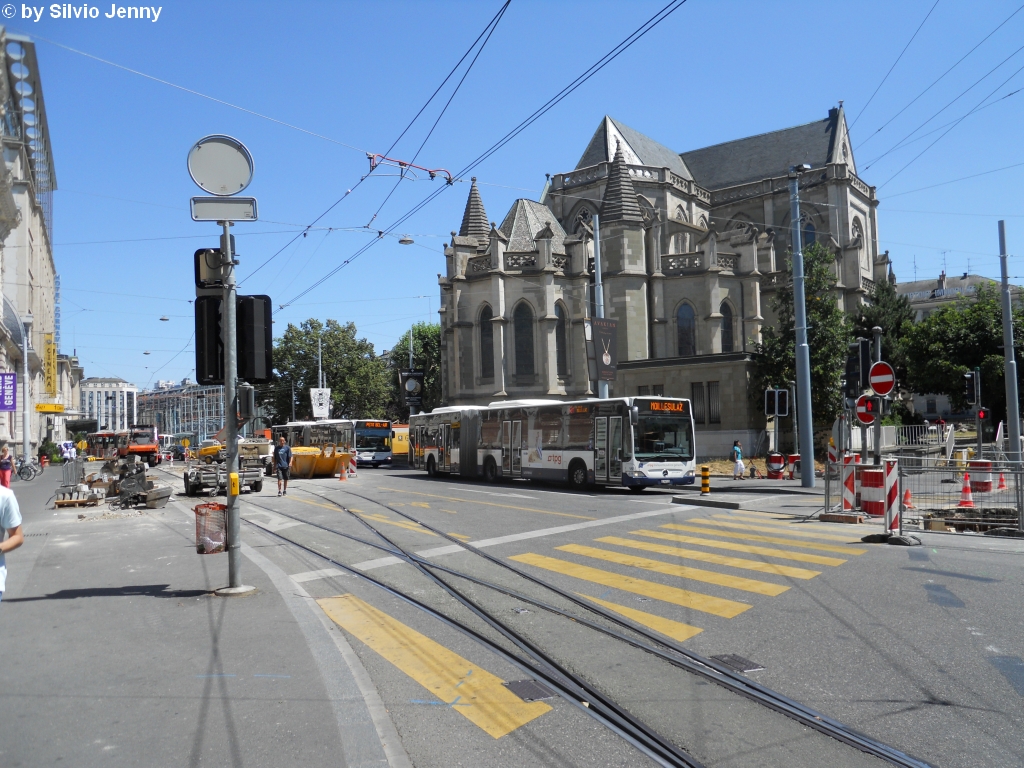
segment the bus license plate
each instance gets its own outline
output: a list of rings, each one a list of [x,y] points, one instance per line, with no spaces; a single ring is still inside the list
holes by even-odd
[[[670,480],[668,479],[662,479],[661,482],[661,484],[670,484]]]

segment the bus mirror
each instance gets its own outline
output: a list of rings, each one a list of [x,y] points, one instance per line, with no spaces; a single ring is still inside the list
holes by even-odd
[[[639,419],[639,410],[637,406],[632,406],[630,409],[630,423],[634,426],[638,425]]]
[[[394,429],[393,431],[392,429],[391,434],[392,439],[395,438],[396,434]]]

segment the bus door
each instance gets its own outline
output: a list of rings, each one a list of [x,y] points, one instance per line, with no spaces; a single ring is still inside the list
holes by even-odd
[[[522,472],[521,458],[522,454],[522,421],[504,421],[503,425],[502,438],[502,467],[503,473],[507,473],[513,476],[521,476]]]
[[[608,417],[597,417],[595,420],[595,456],[594,460],[595,472],[595,480],[600,481],[608,481]]]
[[[620,482],[622,473],[622,417],[609,417],[609,424],[608,449],[608,470],[609,480],[613,482]]]
[[[451,467],[451,434],[452,432],[450,424],[441,424],[442,433],[440,437],[440,443],[442,447],[440,464],[439,468],[448,471]]]

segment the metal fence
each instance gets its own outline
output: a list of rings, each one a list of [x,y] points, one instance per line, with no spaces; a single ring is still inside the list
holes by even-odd
[[[81,483],[84,480],[86,459],[81,458],[67,461],[62,465],[62,485],[66,487],[75,486]]]
[[[894,427],[895,433],[895,446],[914,445],[941,445],[945,440],[942,429],[936,425],[908,425]]]
[[[1024,470],[1005,461],[969,458],[964,450],[951,459],[917,456],[886,456],[898,460],[898,488],[902,530],[921,530],[983,533],[997,529],[1009,528],[1024,531]],[[842,507],[842,474],[834,471],[826,473],[826,510],[840,511]],[[870,465],[856,465],[857,489],[855,508],[860,509],[860,473],[865,469],[877,469]]]

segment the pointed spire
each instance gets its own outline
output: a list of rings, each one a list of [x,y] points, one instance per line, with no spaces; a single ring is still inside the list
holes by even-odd
[[[487,240],[490,230],[486,213],[478,189],[475,176],[473,177],[471,187],[467,201],[464,214],[458,236],[467,237],[475,237],[481,240]]]
[[[642,223],[643,219],[634,188],[626,167],[621,143],[617,142],[615,155],[610,170],[601,208],[600,215],[602,222],[620,221]]]

